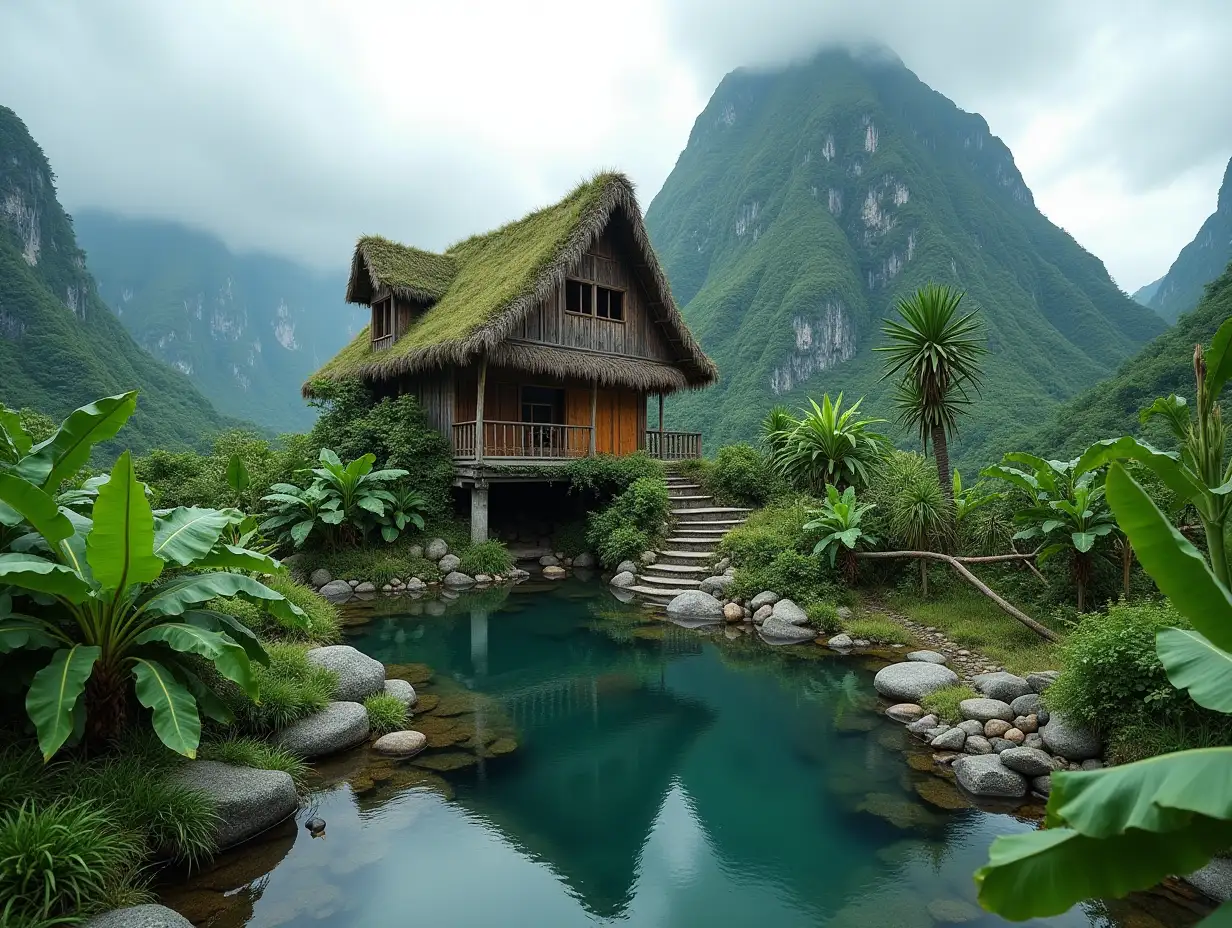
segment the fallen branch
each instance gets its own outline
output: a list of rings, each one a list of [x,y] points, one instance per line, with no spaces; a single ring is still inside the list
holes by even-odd
[[[964,563],[984,563],[1017,560],[1026,560],[1034,557],[1034,554],[1022,554],[979,557],[957,557],[936,552],[924,551],[891,551],[889,552],[855,552],[854,556],[859,559],[901,559],[905,558],[930,559],[948,563],[969,583],[999,606],[1006,613],[1045,639],[1054,642],[1061,640],[1057,634],[1012,605],[980,580],[966,567]]]

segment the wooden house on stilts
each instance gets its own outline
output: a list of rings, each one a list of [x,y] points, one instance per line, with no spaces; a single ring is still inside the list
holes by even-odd
[[[452,441],[457,485],[471,489],[472,538],[487,539],[488,484],[494,481],[536,479],[508,465],[552,465],[595,454],[627,454],[641,450],[666,461],[701,456],[701,435],[663,429],[662,399],[671,392],[708,386],[717,379],[717,369],[686,328],[651,246],[631,183],[621,174],[594,176],[559,202],[491,232],[461,241],[440,255],[372,236],[360,238],[354,253],[346,300],[371,307],[371,324],[303,387],[311,397],[316,379],[362,379],[379,395],[415,393],[432,424]],[[647,399],[657,397],[657,413],[648,414]]]

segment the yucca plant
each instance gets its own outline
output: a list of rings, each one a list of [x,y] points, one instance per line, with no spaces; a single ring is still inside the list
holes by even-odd
[[[873,349],[887,354],[886,367],[882,379],[901,378],[895,398],[902,423],[918,432],[926,453],[931,440],[938,473],[939,486],[948,494],[952,491],[947,438],[956,431],[959,414],[970,401],[966,388],[978,386],[982,373],[978,361],[986,351],[975,311],[959,317],[958,308],[965,294],[941,285],[930,284],[897,304],[901,319],[884,321],[883,332],[890,343]]]
[[[937,483],[935,475],[925,459],[916,457],[923,468],[928,468],[924,472],[907,474],[899,486],[890,489],[889,523],[891,532],[912,550],[945,550],[951,546],[954,533],[953,508]],[[928,597],[928,560],[919,557],[921,596]]]
[[[803,526],[804,533],[824,533],[813,549],[814,556],[819,556],[828,552],[831,566],[835,566],[840,550],[843,556],[842,570],[849,583],[854,580],[858,566],[854,553],[859,548],[876,544],[877,539],[862,528],[861,523],[863,516],[875,508],[875,504],[861,504],[857,501],[855,489],[849,486],[841,494],[833,484],[828,484],[821,508],[808,511],[813,518]]]
[[[771,451],[771,467],[797,488],[819,493],[830,483],[840,487],[867,484],[870,471],[889,445],[885,437],[870,427],[886,420],[875,418],[859,418],[860,399],[844,411],[842,392],[833,402],[827,393],[821,405],[810,399],[810,407],[799,420],[773,413],[780,428],[765,436]]]
[[[51,439],[19,456],[0,477],[0,498],[7,524],[23,531],[0,556],[0,653],[51,650],[50,658],[31,680],[25,702],[45,760],[82,736],[98,744],[118,737],[127,722],[131,696],[151,711],[153,728],[167,747],[192,758],[200,741],[200,712],[225,722],[231,716],[186,658],[203,658],[255,700],[260,697],[250,662],[265,662],[265,652],[251,630],[230,616],[198,608],[212,599],[240,596],[294,624],[307,622],[301,610],[251,576],[233,570],[278,573],[283,567],[271,557],[225,542],[224,530],[245,520],[238,510],[183,508],[153,512],[127,451],[118,458],[106,482],[99,485],[91,518],[58,506],[50,491],[85,462],[94,442],[113,435],[135,407],[135,393],[104,399],[74,412]],[[23,445],[10,420],[2,424],[11,447]]]

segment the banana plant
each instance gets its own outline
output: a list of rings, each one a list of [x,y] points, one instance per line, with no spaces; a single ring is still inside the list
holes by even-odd
[[[860,504],[857,500],[854,488],[849,486],[841,495],[833,484],[827,484],[826,489],[827,496],[820,509],[808,511],[813,519],[803,526],[804,531],[827,533],[815,544],[813,552],[815,556],[828,552],[831,566],[835,566],[837,556],[843,548],[843,569],[849,580],[853,579],[858,565],[854,556],[857,547],[875,544],[877,538],[860,528],[863,515],[875,508],[875,504]]]
[[[1043,830],[995,839],[986,865],[975,874],[980,900],[985,907],[1009,919],[1020,920],[1058,915],[1084,899],[1121,896],[1149,888],[1168,876],[1193,872],[1232,844],[1232,746],[1180,751],[1131,764],[1096,771],[1054,773]],[[1155,647],[1172,683],[1205,708],[1232,715],[1232,591],[1119,462],[1111,464],[1106,480],[1107,496],[1118,521],[1147,573],[1194,628],[1158,631]],[[1227,925],[1232,917],[1232,903],[1226,903],[1201,925]]]
[[[362,527],[368,520],[363,513],[378,517],[383,516],[388,506],[395,501],[393,494],[384,486],[389,482],[406,476],[408,471],[401,469],[372,470],[376,455],[368,453],[344,465],[333,451],[322,448],[319,459],[321,467],[311,470],[325,489],[328,498],[336,498],[347,523]]]
[[[955,467],[952,478],[952,494],[954,502],[954,513],[956,522],[960,523],[971,514],[983,507],[1002,498],[1003,494],[995,492],[989,493],[979,493],[979,485],[968,487],[964,487],[960,472]]]
[[[1180,504],[1192,503],[1202,523],[1213,572],[1224,586],[1232,586],[1232,575],[1225,546],[1226,535],[1232,515],[1232,461],[1225,461],[1229,435],[1218,400],[1232,373],[1232,318],[1223,322],[1213,338],[1209,353],[1199,344],[1194,349],[1193,364],[1197,400],[1192,410],[1184,399],[1175,395],[1157,399],[1139,414],[1143,422],[1160,417],[1167,425],[1180,445],[1179,453],[1161,451],[1130,436],[1098,442],[1087,449],[1077,463],[1078,473],[1120,460],[1135,460],[1152,470],[1172,492]]]
[[[270,505],[267,518],[260,524],[260,531],[273,533],[284,544],[289,542],[292,547],[301,547],[312,533],[317,524],[338,525],[346,515],[340,508],[340,501],[334,494],[328,494],[322,484],[315,481],[305,488],[285,483],[273,484],[270,488],[271,492],[261,499]]]
[[[394,542],[409,524],[422,531],[425,524],[422,513],[426,505],[424,498],[419,492],[406,485],[399,485],[389,492],[392,499],[385,513],[378,518],[382,538],[387,542]]]

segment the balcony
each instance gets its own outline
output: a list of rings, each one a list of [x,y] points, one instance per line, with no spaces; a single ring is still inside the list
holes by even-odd
[[[483,424],[483,449],[477,447],[477,423],[473,421],[455,423],[451,428],[454,458],[459,462],[480,461],[499,463],[522,462],[561,462],[593,455],[591,426],[485,420]],[[646,430],[640,448],[652,457],[667,461],[702,457],[702,437],[700,433]]]

